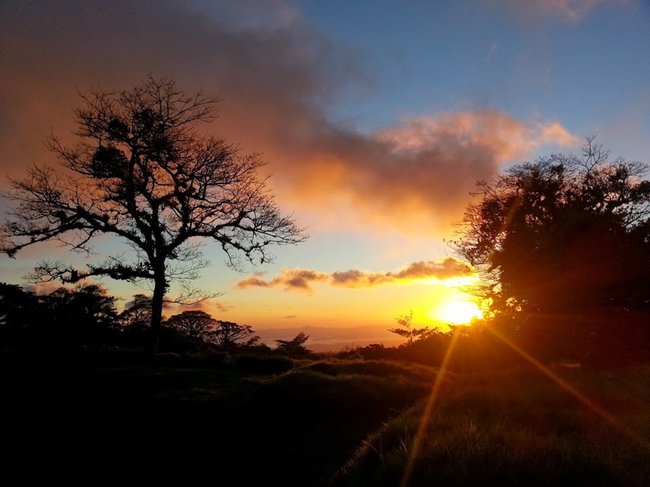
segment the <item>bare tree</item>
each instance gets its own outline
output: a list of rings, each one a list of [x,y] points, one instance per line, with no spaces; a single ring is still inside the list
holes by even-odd
[[[264,163],[258,154],[244,154],[236,147],[219,138],[198,134],[196,124],[214,120],[218,100],[199,93],[190,95],[178,89],[174,81],[150,77],[138,87],[118,93],[97,90],[81,95],[84,104],[76,113],[78,144],[73,148],[66,148],[53,136],[48,145],[58,159],[60,167],[36,166],[30,168],[26,177],[12,181],[13,189],[8,195],[15,203],[14,211],[3,227],[3,251],[12,257],[23,248],[48,240],[59,239],[75,251],[90,251],[89,245],[96,235],[109,234],[121,238],[134,249],[134,259],[114,255],[102,263],[88,265],[86,270],[77,270],[58,262],[43,262],[36,271],[37,278],[44,280],[59,279],[65,282],[75,282],[90,276],[104,276],[127,281],[149,280],[153,282],[151,329],[153,354],[157,347],[164,298],[173,279],[187,282],[197,277],[197,271],[206,265],[197,247],[197,240],[204,238],[219,242],[232,266],[236,266],[241,255],[251,263],[268,261],[267,247],[272,244],[296,244],[306,237],[290,217],[282,216],[258,171]]]

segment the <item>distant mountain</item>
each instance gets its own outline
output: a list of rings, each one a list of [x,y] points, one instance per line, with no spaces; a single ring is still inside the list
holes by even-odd
[[[404,342],[404,339],[390,332],[383,326],[359,326],[344,328],[338,327],[299,326],[295,327],[257,329],[256,334],[260,336],[262,342],[270,346],[275,346],[275,340],[279,339],[286,340],[295,337],[298,333],[303,332],[310,336],[306,344],[307,348],[317,352],[330,351],[337,351],[346,347],[363,346],[375,343],[380,343],[386,346],[394,346]]]

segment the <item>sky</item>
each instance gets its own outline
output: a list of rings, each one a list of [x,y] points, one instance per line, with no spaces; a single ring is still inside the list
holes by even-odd
[[[262,153],[278,205],[309,233],[309,240],[299,245],[274,249],[275,262],[237,272],[227,267],[219,247],[207,243],[202,251],[211,263],[195,285],[221,295],[202,306],[218,318],[252,325],[256,329],[273,327],[395,325],[395,318],[412,312],[414,323],[431,326],[453,320],[453,312],[469,300],[462,287],[475,282],[474,271],[456,257],[450,245],[477,181],[491,179],[509,165],[555,152],[578,153],[584,137],[594,135],[616,156],[650,163],[650,2],[643,0],[392,0],[93,1],[8,1],[0,4],[0,189],[7,190],[9,177],[19,178],[30,164],[54,163],[43,142],[53,132],[66,143],[74,143],[73,109],[80,105],[79,93],[95,87],[118,91],[129,89],[149,76],[173,78],[183,90],[220,95],[219,118],[200,129],[238,144],[244,152]],[[56,256],[81,266],[87,258],[49,243],[20,252],[15,259],[0,256],[1,280],[20,284],[40,259]],[[91,260],[128,250],[118,241],[100,237]],[[101,282],[126,303],[132,294],[148,290],[106,280]]]

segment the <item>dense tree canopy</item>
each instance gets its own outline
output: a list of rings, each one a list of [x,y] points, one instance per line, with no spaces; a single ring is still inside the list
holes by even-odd
[[[145,328],[151,323],[152,307],[152,298],[143,294],[137,294],[133,296],[131,301],[127,302],[122,312],[119,316],[120,323],[122,326],[126,326],[134,328]]]
[[[107,293],[105,289],[96,285],[78,285],[73,288],[61,287],[50,292],[40,294],[10,284],[0,283],[0,343],[4,346],[39,346],[73,348],[84,346],[96,346],[109,340],[109,336],[117,332],[115,298]]]
[[[214,344],[223,350],[230,350],[239,342],[252,336],[254,332],[251,326],[228,321],[218,320],[212,317],[209,313],[199,310],[188,310],[173,316],[166,320],[165,325],[175,329],[194,339],[204,342]]]
[[[209,314],[200,310],[189,310],[172,316],[165,321],[164,325],[178,330],[184,333],[188,336],[194,339],[205,341],[209,340],[218,322]]]
[[[252,337],[254,332],[250,325],[242,325],[234,322],[219,320],[216,325],[212,333],[211,338],[214,342],[224,350],[229,350],[238,342],[247,338],[249,338],[249,343],[254,344],[260,337]]]
[[[72,287],[61,287],[48,292],[39,292],[0,282],[0,351],[24,348],[55,353],[60,350],[71,351],[101,351],[140,348],[149,326],[151,315],[151,298],[138,293],[126,304],[123,312],[118,315],[115,306],[117,299],[100,286],[83,284]],[[167,352],[205,351],[230,351],[269,352],[269,348],[261,345],[251,326],[215,319],[208,313],[198,310],[190,310],[172,316],[165,321],[161,331],[161,347]]]
[[[644,179],[646,165],[621,159],[610,162],[606,151],[589,138],[582,157],[557,155],[512,167],[494,181],[481,183],[477,201],[468,207],[455,245],[459,253],[481,271],[485,288],[482,295],[493,299],[493,309],[498,316],[516,318],[517,326],[525,326],[526,321],[562,323],[565,332],[578,329],[583,322],[592,336],[601,322],[609,320],[609,336],[612,323],[624,319],[619,328],[630,327],[630,320],[650,310],[650,182]]]

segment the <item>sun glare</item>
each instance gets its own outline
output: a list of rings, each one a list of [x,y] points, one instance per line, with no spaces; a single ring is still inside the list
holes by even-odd
[[[476,303],[465,300],[450,300],[441,308],[437,309],[432,312],[433,317],[446,323],[457,325],[469,324],[474,319],[479,319],[483,317],[483,312]]]
[[[472,275],[468,276],[460,276],[443,279],[433,278],[419,281],[425,284],[442,286],[456,288],[458,287],[471,285],[475,284],[479,281],[479,277],[476,275]]]

